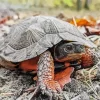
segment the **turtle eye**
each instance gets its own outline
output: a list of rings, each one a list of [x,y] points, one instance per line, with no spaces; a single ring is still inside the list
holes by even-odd
[[[73,46],[71,45],[67,45],[64,49],[65,52],[72,51],[73,50]]]

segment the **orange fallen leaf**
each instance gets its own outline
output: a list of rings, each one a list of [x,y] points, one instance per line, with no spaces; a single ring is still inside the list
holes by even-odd
[[[94,24],[85,19],[81,18],[83,19],[75,19],[77,26],[94,26]],[[75,23],[72,19],[69,23],[76,25],[75,24]]]

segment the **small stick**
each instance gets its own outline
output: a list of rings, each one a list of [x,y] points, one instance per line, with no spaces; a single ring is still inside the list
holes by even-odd
[[[22,92],[34,91],[36,88],[37,87],[32,87],[32,88],[27,89]]]
[[[4,95],[9,96],[10,95],[14,95],[14,93],[0,93],[0,95]]]
[[[76,22],[75,17],[73,17],[73,21],[75,26],[77,27],[77,23]]]

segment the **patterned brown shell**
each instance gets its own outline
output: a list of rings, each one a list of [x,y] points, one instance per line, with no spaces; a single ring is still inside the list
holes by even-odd
[[[80,33],[76,27],[71,24],[68,23],[61,20],[57,19],[53,17],[43,16],[37,16],[33,17],[33,16],[31,17],[26,19],[17,24],[12,26],[11,30],[7,38],[5,39],[4,44],[1,49],[1,47],[0,48],[1,50],[0,55],[1,56],[7,60],[9,61],[18,62],[25,60],[30,59],[39,55],[45,51],[49,48],[58,43],[62,40],[76,41],[80,43],[81,44],[86,45],[90,47],[95,47],[95,46],[91,41],[87,40],[84,34]]]

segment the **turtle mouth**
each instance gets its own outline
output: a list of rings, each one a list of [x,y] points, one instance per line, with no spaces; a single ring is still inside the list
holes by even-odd
[[[62,58],[56,58],[55,60],[59,62],[67,62],[65,61],[70,62],[75,61],[81,59],[81,58],[83,54],[84,53],[75,53],[73,54],[69,54],[66,56]]]

